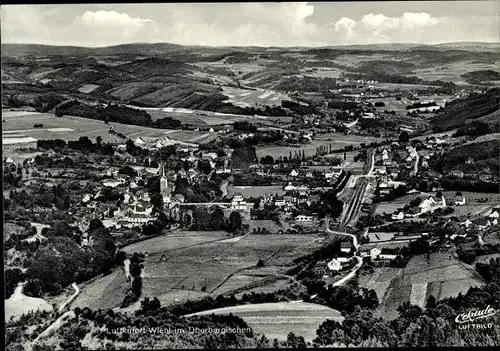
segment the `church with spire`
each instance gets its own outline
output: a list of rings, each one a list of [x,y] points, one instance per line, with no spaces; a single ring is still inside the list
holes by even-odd
[[[162,195],[164,203],[167,204],[171,202],[172,201],[173,187],[167,177],[167,174],[164,163],[159,164],[159,169],[158,171],[160,175],[160,194]]]

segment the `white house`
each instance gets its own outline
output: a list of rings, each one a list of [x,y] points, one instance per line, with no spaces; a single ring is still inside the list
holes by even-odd
[[[274,203],[276,207],[282,207],[286,205],[286,200],[285,202],[284,198],[277,198]]]
[[[494,218],[498,219],[500,215],[498,211],[497,210],[493,210],[488,216],[489,218],[496,219]]]
[[[462,199],[456,199],[455,202],[455,206],[461,206],[465,205],[466,201],[465,197],[463,195]]]
[[[83,203],[87,203],[91,200],[91,196],[89,194],[85,194],[83,197],[82,201]]]
[[[303,224],[308,223],[312,223],[314,221],[314,217],[313,216],[299,215],[295,217],[295,221],[298,223]]]
[[[348,253],[350,253],[352,248],[352,244],[353,243],[344,241],[345,242],[341,242],[341,249],[340,247],[341,252]]]
[[[468,219],[467,219],[463,222],[459,223],[459,225],[464,226],[467,228],[473,223]]]
[[[290,175],[291,177],[295,177],[299,175],[297,174],[299,174],[297,170],[296,171],[295,169],[291,171]]]
[[[379,248],[375,247],[370,250],[370,257],[373,259],[377,258],[380,255],[381,251]]]
[[[341,270],[342,266],[340,262],[336,259],[332,259],[329,263],[328,261],[327,267],[328,269],[333,271],[337,271]]]
[[[134,145],[137,146],[142,146],[146,143],[141,137],[137,137],[134,142]]]
[[[396,210],[396,212],[392,214],[391,219],[394,220],[403,220],[405,216],[403,211],[402,211],[397,212]]]
[[[247,203],[244,199],[242,195],[240,193],[236,193],[233,197],[231,204],[231,209],[237,211],[242,211],[247,210]]]

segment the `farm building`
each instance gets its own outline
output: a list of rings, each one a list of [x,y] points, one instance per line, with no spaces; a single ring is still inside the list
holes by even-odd
[[[231,209],[235,211],[246,211],[247,209],[247,203],[244,199],[241,193],[236,193],[233,197],[231,204]]]

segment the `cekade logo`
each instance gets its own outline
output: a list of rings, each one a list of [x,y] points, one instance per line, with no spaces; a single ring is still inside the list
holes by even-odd
[[[457,323],[461,324],[473,322],[476,320],[486,318],[492,316],[496,314],[497,310],[488,305],[484,310],[474,311],[476,310],[470,310],[466,313],[463,313],[456,316],[455,321]]]

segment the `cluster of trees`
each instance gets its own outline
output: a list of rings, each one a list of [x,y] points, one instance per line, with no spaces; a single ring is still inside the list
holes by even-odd
[[[50,349],[54,338],[59,346],[64,349],[79,350],[83,348],[82,342],[85,336],[91,332],[93,333],[92,347],[96,349],[111,349],[118,343],[126,343],[127,347],[135,349],[187,349],[193,347],[207,349],[237,349],[249,347],[256,347],[259,341],[244,320],[236,316],[215,315],[186,318],[172,314],[169,310],[158,305],[156,299],[141,302],[141,308],[133,314],[118,312],[111,310],[92,310],[88,307],[75,309],[76,318],[71,319],[60,328],[47,340],[39,341],[35,349],[41,350]],[[20,348],[28,333],[17,328],[8,333],[8,348]],[[146,338],[143,333],[128,333],[127,329],[132,327],[140,329],[154,330],[158,328],[169,329],[173,331],[182,330],[187,332],[172,333],[168,334],[157,332],[148,333]],[[209,328],[213,330],[231,330],[238,327],[242,333],[208,333]]]
[[[293,111],[295,115],[301,115],[299,116],[316,114],[318,113],[316,109],[312,106],[308,105],[308,106],[295,102],[288,100],[282,100],[281,105],[284,108],[286,108]]]
[[[500,80],[500,73],[496,71],[490,70],[477,70],[479,71],[475,71],[464,73],[466,74],[461,75],[461,77],[465,79],[469,84],[480,85],[484,82],[492,81],[496,81]]]
[[[31,263],[26,272],[27,283],[22,291],[29,296],[39,297],[44,293],[56,294],[61,292],[63,288],[74,282],[80,283],[102,273],[108,272],[115,267],[115,243],[107,228],[105,228],[99,220],[94,219],[90,222],[88,232],[92,245],[83,249],[74,238],[73,228],[69,227],[66,223],[54,225],[46,234],[50,237],[42,243],[34,255]]]
[[[469,120],[477,119],[498,110],[500,105],[500,88],[494,88],[489,90],[484,94],[473,93],[466,97],[461,99],[457,99],[446,103],[445,107],[432,119],[433,129],[434,132],[441,132],[450,130],[461,127],[465,125],[466,120],[471,119]]]
[[[129,266],[129,275],[128,279],[130,284],[130,289],[119,307],[123,308],[127,307],[131,304],[139,300],[142,293],[142,282],[141,273],[144,267],[142,263],[144,260],[144,254],[134,253],[130,259]],[[119,261],[122,265],[126,258],[126,254],[122,251],[117,252],[117,264]]]
[[[468,264],[473,264],[476,259],[479,256],[494,254],[499,252],[500,245],[485,244],[485,245],[480,246],[469,249],[463,249],[461,246],[457,251],[458,258],[462,261]],[[486,264],[478,263],[475,267],[481,267],[481,269],[488,268]]]
[[[159,205],[152,197],[150,202],[154,203],[156,211],[160,211],[159,212],[158,216],[153,223],[148,223],[142,227],[142,234],[148,236],[159,234],[166,228],[170,225],[170,221],[168,217],[160,210],[163,206]],[[162,196],[154,196],[157,198],[159,197],[163,203]]]
[[[71,140],[67,142],[63,140],[59,139],[39,140],[37,142],[37,147],[48,150],[51,149],[53,150],[58,148],[62,149],[67,148],[83,152],[83,153],[96,152],[111,156],[114,154],[114,150],[111,144],[107,143],[103,144],[100,136],[96,138],[96,142],[95,144],[86,136],[82,136],[77,140],[73,141]]]
[[[230,146],[234,150],[231,156],[231,165],[235,168],[239,168],[244,170],[248,168],[250,164],[258,163],[255,147],[247,145],[248,144],[244,143],[233,142]]]
[[[435,102],[417,102],[410,105],[406,106],[406,110],[418,109],[421,108],[437,106],[437,103]]]
[[[227,296],[219,295],[214,299],[211,297],[206,297],[200,300],[188,301],[182,304],[175,306],[169,308],[170,312],[176,315],[183,315],[219,308],[247,304],[268,303],[294,300],[298,298],[297,294],[288,288],[289,289],[282,289],[272,293],[257,293],[253,292],[248,294],[244,293],[239,300],[232,294]]]
[[[327,91],[337,88],[337,84],[335,79],[327,77],[328,78],[320,78],[316,77],[306,76],[300,77],[292,76],[281,80],[275,88],[276,90],[288,92],[320,92]]]
[[[186,202],[200,203],[204,203],[213,201],[220,198],[222,194],[222,192],[220,188],[220,184],[210,179],[200,179],[194,183],[190,183],[187,178],[182,178],[178,177],[175,182],[175,187],[174,194],[179,194],[183,195]]]
[[[60,210],[68,210],[71,205],[70,195],[66,189],[59,185],[49,188],[43,184],[38,187],[37,192],[30,194],[24,189],[18,192],[14,191],[10,191],[9,201],[10,209],[15,209],[18,205],[26,209],[33,209],[37,207],[50,208],[55,207]]]
[[[451,136],[455,138],[463,136],[470,136],[474,138],[491,133],[498,132],[498,125],[490,127],[490,124],[480,121],[474,121],[470,123],[460,127],[457,130],[457,131]]]
[[[465,173],[474,173],[478,174],[482,172],[487,172],[499,176],[500,172],[498,155],[500,154],[500,144],[495,140],[469,144],[456,147],[442,154],[431,160],[430,165],[436,170],[441,173],[446,173],[457,168]],[[471,156],[473,158],[473,162],[467,162]]]
[[[193,212],[191,226],[191,230],[224,230],[228,232],[236,234],[241,232],[242,228],[242,218],[240,213],[235,211],[230,213],[229,218],[225,218],[223,210],[219,207],[211,210],[204,208],[197,207]]]
[[[256,125],[246,121],[235,121],[233,125],[234,129],[234,130],[246,132],[254,133],[258,130],[257,129]]]

